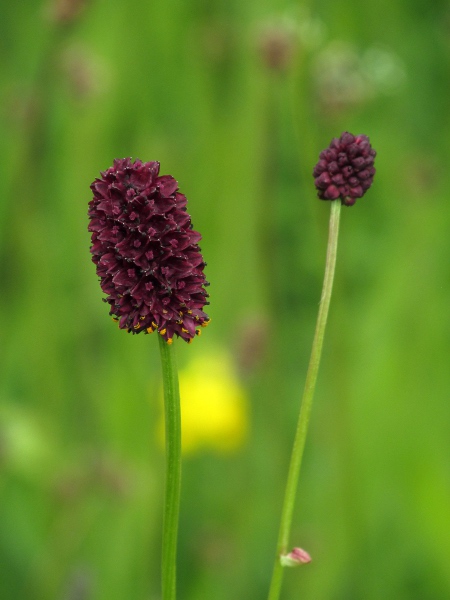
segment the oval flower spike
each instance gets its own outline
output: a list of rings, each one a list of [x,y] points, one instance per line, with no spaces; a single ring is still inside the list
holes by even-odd
[[[345,131],[339,138],[334,138],[327,149],[320,153],[319,160],[314,169],[313,174],[319,198],[323,200],[332,200],[341,199],[342,204],[349,206],[353,205],[357,198],[362,197],[372,184],[375,172],[374,163],[376,152],[372,148],[368,137],[364,135],[355,136]]]
[[[150,333],[157,330],[169,344],[175,335],[189,342],[196,336],[200,326],[205,326],[210,320],[203,310],[209,296],[204,288],[208,285],[203,272],[205,265],[199,246],[200,234],[192,229],[191,219],[186,210],[186,197],[178,191],[178,182],[169,175],[159,176],[159,162],[143,162],[126,158],[115,160],[113,165],[92,183],[93,198],[89,204],[89,230],[92,234],[91,258],[96,265],[101,287],[110,306],[110,314],[120,327],[132,333]]]

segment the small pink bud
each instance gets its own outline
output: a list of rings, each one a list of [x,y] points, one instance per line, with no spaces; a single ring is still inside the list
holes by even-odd
[[[311,557],[308,552],[301,548],[295,547],[290,553],[280,556],[280,562],[283,567],[294,567],[311,562]]]

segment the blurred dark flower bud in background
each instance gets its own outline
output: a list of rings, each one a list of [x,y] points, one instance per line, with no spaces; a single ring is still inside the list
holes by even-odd
[[[296,7],[295,8],[274,16],[269,20],[265,20],[258,28],[256,38],[256,44],[263,63],[270,70],[274,72],[282,72],[288,69],[293,63],[299,51],[310,51],[316,48],[321,42],[324,36],[325,27],[321,20],[312,15],[306,7]]]
[[[208,285],[203,272],[205,265],[198,243],[202,236],[192,229],[191,219],[186,210],[186,197],[178,191],[178,182],[169,175],[159,176],[160,163],[127,159],[115,159],[113,166],[104,172],[90,185],[95,197],[89,203],[89,230],[92,234],[91,258],[96,265],[102,291],[108,296],[104,300],[111,305],[110,313],[121,328],[133,333],[150,333],[156,330],[171,344],[174,334],[189,342],[209,323],[208,317],[203,311],[208,295],[204,288]]]
[[[235,352],[236,362],[242,377],[249,377],[255,374],[264,362],[265,357],[269,340],[270,325],[262,315],[256,315],[251,318],[246,320],[238,326],[239,334]]]
[[[318,197],[323,200],[335,200],[340,198],[343,204],[350,206],[354,204],[357,198],[362,197],[372,184],[375,172],[374,163],[376,152],[372,148],[368,137],[364,135],[355,136],[345,131],[339,138],[334,138],[327,149],[320,153],[319,160],[312,173],[315,179],[315,185],[318,191]]]
[[[265,25],[260,29],[257,41],[257,45],[263,64],[270,70],[276,72],[283,72],[291,65],[296,52],[298,49],[298,37],[294,28],[287,23],[283,22],[274,22]]]
[[[95,578],[93,569],[88,565],[78,565],[70,569],[65,584],[65,591],[62,597],[63,600],[93,600],[94,596]]]
[[[54,0],[51,5],[47,7],[47,16],[49,20],[59,25],[63,25],[64,26],[73,24],[76,20],[80,18],[88,3],[88,0]]]
[[[111,82],[111,71],[110,66],[90,51],[90,49],[79,44],[68,46],[61,54],[60,61],[60,67],[63,75],[67,83],[70,95],[77,101],[81,103],[91,100],[97,96],[108,92]]]

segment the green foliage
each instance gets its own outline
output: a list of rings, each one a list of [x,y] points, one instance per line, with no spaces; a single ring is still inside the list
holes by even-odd
[[[90,182],[118,156],[161,161],[161,172],[175,175],[187,197],[195,228],[202,232],[210,291],[212,325],[190,346],[177,344],[181,366],[205,350],[232,352],[251,401],[251,435],[235,454],[217,455],[208,450],[184,460],[178,590],[183,600],[264,598],[267,594],[287,466],[321,287],[329,205],[316,199],[311,172],[319,151],[344,130],[368,134],[377,153],[375,186],[353,208],[343,210],[335,288],[297,504],[292,544],[306,548],[314,558],[312,564],[286,573],[283,598],[321,600],[421,600],[450,597],[448,500],[450,496],[449,254],[448,156],[450,148],[448,8],[445,3],[322,1],[312,10],[279,2],[166,1],[122,3],[92,1],[66,21],[47,2],[6,3],[0,24],[0,122],[0,283],[1,378],[0,385],[0,597],[22,599],[145,600],[158,598],[164,460],[158,439],[160,366],[156,338],[126,335],[110,322],[90,258],[86,216]],[[269,68],[275,29],[288,49],[284,66]]]

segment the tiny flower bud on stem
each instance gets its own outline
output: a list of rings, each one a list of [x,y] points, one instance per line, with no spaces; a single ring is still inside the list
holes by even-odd
[[[296,567],[302,564],[307,564],[312,560],[308,552],[301,548],[295,546],[290,553],[281,555],[280,558],[280,562],[283,567]]]

